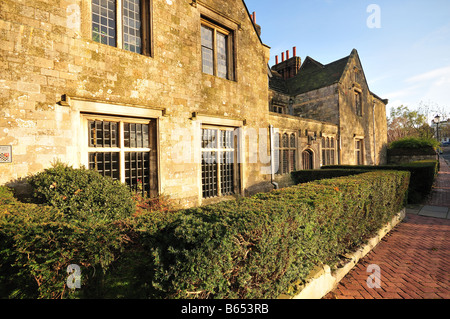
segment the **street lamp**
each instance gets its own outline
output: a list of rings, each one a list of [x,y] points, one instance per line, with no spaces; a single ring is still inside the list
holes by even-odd
[[[436,134],[438,142],[440,142],[439,137],[439,130],[440,116],[438,115],[436,115],[434,119],[434,121],[436,124]]]

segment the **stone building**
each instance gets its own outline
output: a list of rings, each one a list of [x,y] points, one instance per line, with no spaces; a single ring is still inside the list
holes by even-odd
[[[85,166],[135,187],[139,184],[152,196],[167,195],[184,207],[211,203],[218,200],[270,190],[290,183],[289,173],[294,170],[320,167],[324,163],[353,163],[356,152],[361,151],[364,163],[381,162],[384,158],[381,151],[385,132],[384,102],[369,92],[356,52],[349,58],[340,81],[306,90],[304,82],[308,82],[314,68],[326,68],[310,58],[295,67],[291,77],[269,69],[270,48],[261,41],[260,31],[243,0],[217,1],[213,0],[3,0],[0,4],[0,184],[19,187],[28,175],[41,171],[57,160],[76,167]],[[362,115],[351,114],[355,92],[361,95]],[[355,149],[357,139],[363,140],[360,149]],[[318,113],[314,109],[327,109]]]
[[[359,165],[378,165],[386,162],[387,133],[386,106],[388,101],[380,98],[369,89],[357,51],[354,49],[349,56],[325,65],[308,56],[302,64],[294,49],[294,56],[285,60],[284,54],[281,62],[272,67],[271,74],[270,88],[272,92],[271,108],[273,112],[285,113],[299,117],[319,120],[337,125],[338,132],[334,139],[337,144],[335,156],[322,155],[322,165],[344,164]],[[322,148],[326,148],[328,141],[323,138]]]

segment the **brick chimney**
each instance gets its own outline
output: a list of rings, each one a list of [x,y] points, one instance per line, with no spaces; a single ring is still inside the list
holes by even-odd
[[[273,67],[272,65],[272,70],[278,72],[283,78],[284,79],[288,79],[294,77],[298,72],[300,68],[301,64],[301,58],[297,56],[296,47],[293,47],[293,57],[290,58],[290,53],[288,49],[286,52],[283,52],[281,53],[282,58],[280,63],[279,60],[278,56],[275,57],[276,63]],[[286,60],[285,58],[285,54],[286,53]]]
[[[256,23],[256,12],[253,12],[251,16],[252,20],[253,23],[259,36],[261,36],[261,26]]]

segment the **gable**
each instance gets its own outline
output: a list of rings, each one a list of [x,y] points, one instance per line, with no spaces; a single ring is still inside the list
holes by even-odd
[[[323,65],[316,61],[310,58],[306,60],[304,65],[296,76],[288,80],[287,84],[289,91],[293,96],[332,85],[340,81],[346,69],[350,56],[338,60],[326,65]]]

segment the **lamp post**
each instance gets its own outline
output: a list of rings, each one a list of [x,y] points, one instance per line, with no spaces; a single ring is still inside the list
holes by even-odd
[[[434,119],[434,120],[436,124],[436,136],[439,143],[440,143],[439,135],[439,131],[440,117],[439,115],[436,115]]]

